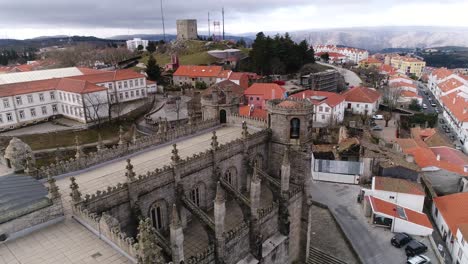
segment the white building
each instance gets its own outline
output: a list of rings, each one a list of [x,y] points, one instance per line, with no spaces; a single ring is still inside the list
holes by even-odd
[[[460,143],[464,145],[465,151],[468,151],[468,94],[461,92],[454,92],[442,97],[441,98],[440,102],[443,108],[444,108],[443,115],[447,123],[456,134],[460,142]]]
[[[362,114],[367,113],[367,115],[371,115],[378,111],[381,100],[381,94],[374,89],[360,86],[346,91],[342,94],[344,96],[346,104],[345,109],[355,114]]]
[[[468,241],[467,243],[468,237],[468,223],[464,224],[459,225],[456,236],[456,239],[454,244],[454,248],[453,257],[454,263],[463,264],[468,264]]]
[[[14,78],[7,78],[11,83],[0,85],[0,130],[7,130],[47,120],[52,117],[59,115],[84,123],[96,123],[108,118],[109,108],[112,104],[142,99],[147,97],[147,86],[145,76],[130,70],[106,71],[99,71],[88,69],[80,70],[81,75],[61,78],[45,79],[41,76],[49,76],[49,74],[41,75],[41,71],[35,72],[38,80],[14,83]],[[16,80],[22,80],[29,79],[23,77]]]
[[[146,50],[147,47],[149,42],[148,40],[143,40],[140,38],[135,38],[132,40],[128,40],[126,41],[127,47],[129,50],[134,51],[138,49],[138,46],[142,45],[143,46],[143,50]]]
[[[462,236],[466,238],[466,234],[459,234],[461,228],[463,232],[468,222],[468,210],[465,209],[468,207],[468,192],[463,192],[434,198],[432,208],[432,217],[452,257],[453,263],[468,263],[464,254],[468,253],[467,248],[466,241],[461,241]],[[458,261],[460,260],[465,259],[465,262]],[[463,253],[459,253],[461,250]]]
[[[365,190],[365,195],[371,195],[375,197],[394,204],[407,208],[411,209],[418,212],[422,212],[424,204],[425,194],[420,184],[406,180],[387,177],[380,177],[376,176],[372,178],[372,190]]]
[[[314,53],[326,52],[330,53],[330,52],[342,54],[346,56],[346,61],[351,61],[355,63],[368,58],[370,53],[366,50],[354,48],[346,47],[338,47],[335,45],[318,45],[314,46]]]
[[[298,98],[306,98],[310,100],[314,105],[314,125],[321,125],[323,126],[331,124],[338,124],[343,122],[345,110],[345,98],[341,95],[336,93],[321,91],[317,91],[307,90],[302,92],[291,95],[291,97]]]
[[[372,223],[378,226],[390,228],[391,232],[404,232],[411,235],[424,236],[428,236],[432,234],[433,228],[428,218],[424,213],[415,211],[405,207],[400,206],[394,203],[389,202],[370,195],[365,197],[363,202],[365,215],[371,218]]]

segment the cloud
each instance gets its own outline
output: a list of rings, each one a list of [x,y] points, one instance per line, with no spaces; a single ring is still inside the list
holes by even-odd
[[[468,10],[468,4],[463,0],[449,0],[442,3],[436,0],[412,0],[410,4],[402,0],[387,1],[369,0],[263,0],[240,0],[236,1],[216,0],[163,0],[166,29],[168,33],[175,33],[175,19],[197,18],[200,31],[207,31],[207,15],[209,11],[212,20],[221,20],[221,7],[225,8],[226,31],[232,33],[267,31],[290,31],[313,28],[347,27],[351,26],[416,25],[468,26],[468,21],[461,14],[463,10]],[[43,35],[93,35],[105,37],[117,34],[162,33],[160,1],[136,0],[129,1],[107,0],[82,0],[78,1],[64,0],[19,0],[14,1],[0,0],[0,37],[28,38]]]

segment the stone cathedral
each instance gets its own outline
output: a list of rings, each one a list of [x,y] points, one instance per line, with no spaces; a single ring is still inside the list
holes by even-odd
[[[70,186],[74,218],[108,242],[117,247],[131,260],[140,263],[290,263],[304,261],[310,241],[309,228],[310,211],[311,159],[313,106],[308,100],[292,99],[270,100],[266,104],[267,120],[237,116],[238,109],[243,100],[242,89],[229,80],[212,86],[203,93],[201,101],[204,119],[218,119],[217,125],[204,133],[210,133],[211,143],[209,150],[184,159],[180,157],[177,142],[173,142],[170,162],[160,168],[143,175],[136,175],[131,160],[127,160],[126,181],[91,195],[82,196],[79,187],[72,177]],[[224,144],[219,144],[216,129],[227,126],[237,126],[241,132],[235,140]]]

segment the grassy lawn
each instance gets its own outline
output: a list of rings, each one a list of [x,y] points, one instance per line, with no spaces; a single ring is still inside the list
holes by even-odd
[[[60,147],[73,146],[75,145],[75,136],[78,135],[81,144],[93,143],[98,141],[98,134],[100,133],[103,140],[118,138],[119,132],[119,125],[115,123],[106,123],[101,126],[101,128],[93,128],[85,130],[77,131],[62,131],[51,133],[40,134],[20,136],[19,138],[29,145],[33,150],[47,149]],[[122,124],[124,131],[128,131],[131,125],[130,123]]]

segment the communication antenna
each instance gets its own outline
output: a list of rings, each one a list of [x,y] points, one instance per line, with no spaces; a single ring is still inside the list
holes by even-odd
[[[225,40],[225,36],[224,23],[224,7],[222,7],[222,40]]]
[[[208,39],[211,35],[210,30],[210,14],[208,11]]]
[[[161,12],[162,25],[163,29],[163,39],[165,43],[166,41],[165,27],[164,20],[163,5],[162,0],[160,0]]]

